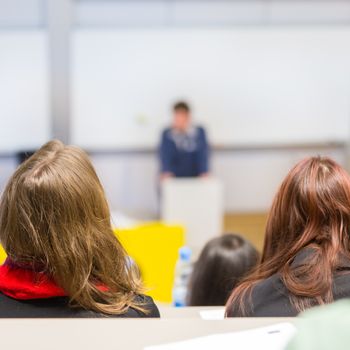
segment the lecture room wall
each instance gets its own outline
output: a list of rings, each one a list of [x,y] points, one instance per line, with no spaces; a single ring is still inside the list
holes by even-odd
[[[319,24],[350,24],[350,5],[348,1],[329,0],[317,1],[224,1],[205,0],[171,1],[167,0],[161,1],[110,1],[76,0],[74,4],[74,25],[92,27],[100,26],[151,25],[199,25],[203,26],[238,25],[258,25],[273,24],[278,25]],[[212,155],[212,168],[215,175],[223,181],[225,188],[225,210],[232,212],[267,211],[276,188],[289,168],[298,160],[306,156],[319,153],[329,155],[345,166],[347,159],[347,148],[340,145],[333,147],[302,147],[278,149],[239,149],[228,151],[215,151]],[[156,180],[158,168],[155,154],[149,153],[117,154],[94,154],[92,158],[104,185],[112,207],[132,214],[148,217],[157,213],[157,185]],[[14,30],[45,26],[45,0],[0,0],[0,30]],[[0,157],[0,191],[3,187],[16,166],[15,156],[7,154]]]

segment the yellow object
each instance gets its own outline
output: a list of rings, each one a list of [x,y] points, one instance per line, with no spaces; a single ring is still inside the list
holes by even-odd
[[[131,229],[115,230],[116,235],[129,255],[130,255],[140,268],[144,284],[146,288],[146,294],[152,296],[155,300],[166,303],[170,303],[172,299],[171,293],[174,280],[175,265],[178,258],[179,248],[183,246],[185,242],[184,228],[180,226],[169,226],[159,223],[155,223],[136,227]],[[6,260],[6,253],[0,244],[0,265]]]
[[[0,265],[4,262],[6,258],[6,254],[2,246],[0,244]]]
[[[140,268],[144,284],[146,288],[146,294],[152,296],[155,300],[166,303],[170,303],[172,299],[172,290],[174,279],[175,265],[178,258],[179,248],[184,245],[185,239],[184,228],[180,226],[169,226],[157,223],[136,227],[132,229],[115,230],[116,235],[128,253],[134,260]]]

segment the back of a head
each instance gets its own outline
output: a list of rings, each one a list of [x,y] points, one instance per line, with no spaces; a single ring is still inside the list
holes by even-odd
[[[301,311],[313,305],[331,302],[333,300],[332,287],[333,274],[344,257],[350,258],[350,179],[349,175],[343,168],[330,158],[312,157],[301,161],[288,173],[276,195],[269,214],[265,235],[265,240],[261,264],[247,280],[235,290],[228,304],[228,311],[234,303],[239,303],[243,313],[242,297],[259,281],[278,273],[289,292],[291,301],[297,310]],[[306,252],[307,248],[307,258],[303,263],[293,264],[297,255],[302,252]]]
[[[190,113],[190,107],[188,103],[184,101],[177,101],[173,106],[173,110],[175,113],[178,112]]]
[[[191,306],[225,305],[226,302],[233,289],[242,278],[256,265],[259,255],[256,249],[246,240],[240,236],[235,234],[226,234],[209,241],[203,249],[198,260],[195,265],[190,281],[188,299],[188,304]]]
[[[277,256],[285,256],[284,261],[294,257],[300,250],[311,244],[317,249],[325,249],[329,248],[335,253],[340,252],[349,253],[350,205],[350,176],[343,168],[330,158],[312,157],[301,161],[292,169],[284,180],[275,198],[268,218],[262,262],[272,259]]]
[[[45,145],[19,167],[10,180],[2,196],[0,206],[0,239],[9,257],[15,262],[29,264],[34,267],[38,267],[48,273],[70,298],[72,305],[78,306],[98,312],[116,314],[125,312],[128,306],[134,306],[133,297],[139,290],[138,282],[133,280],[132,273],[126,267],[126,254],[112,231],[109,210],[102,186],[88,157],[81,149],[73,146],[66,146],[58,141],[51,141]]]

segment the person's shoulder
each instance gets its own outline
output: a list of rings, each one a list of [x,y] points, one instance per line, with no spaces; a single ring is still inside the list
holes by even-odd
[[[206,137],[206,131],[204,127],[200,125],[196,125],[198,126],[195,126],[196,133],[198,136],[199,137],[205,139]]]
[[[204,133],[205,135],[206,130],[205,132],[205,127],[201,125],[196,125],[195,128],[196,128],[198,132],[203,134]]]
[[[280,274],[275,274],[257,283],[254,287],[252,293],[252,297],[254,308],[254,316],[276,317],[281,316],[296,316],[297,312],[295,308],[291,305],[290,298],[290,291],[286,287],[281,279]]]
[[[78,308],[71,308],[69,305],[69,297],[57,297],[38,299],[26,299],[20,300],[7,296],[0,292],[0,318],[71,318],[96,317],[94,312]]]
[[[160,314],[157,306],[153,300],[150,296],[142,295],[137,295],[134,301],[143,309],[142,311],[134,308],[130,308],[124,316],[125,317],[137,318],[135,317],[143,318],[159,318]]]
[[[170,139],[171,137],[171,135],[172,129],[169,127],[165,128],[164,128],[161,133],[162,140]]]
[[[282,282],[278,274],[274,274],[274,275],[262,280],[255,284],[253,289],[253,293],[256,297],[261,295],[265,298],[266,296],[271,295],[272,291],[279,290],[283,287]]]
[[[20,301],[9,297],[0,292],[0,318],[81,318],[104,318],[108,317],[117,318],[141,318],[145,317],[154,318],[159,318],[160,314],[158,309],[152,298],[144,295],[137,295],[135,298],[135,302],[145,311],[138,310],[130,307],[124,314],[108,315],[80,308],[74,308],[70,307],[68,297],[58,297],[43,299],[24,300]]]
[[[6,305],[10,305],[10,307],[12,307],[11,302],[14,299],[12,299],[8,297],[4,294],[1,291],[0,294],[0,316],[2,316],[3,311],[4,313],[4,308],[8,306]]]
[[[257,301],[258,299],[263,305],[266,300],[272,304],[277,301],[283,302],[287,300],[289,301],[291,293],[287,288],[283,282],[279,273],[276,273],[271,276],[259,282],[255,287],[253,291],[254,295]]]
[[[283,286],[280,279],[277,274],[275,274],[268,278],[259,281],[252,286],[250,290],[245,293],[243,297],[244,312],[244,316],[249,317],[255,317],[266,316],[274,313],[273,309],[276,301],[276,296],[280,294],[284,294]],[[232,305],[229,315],[233,317],[242,316],[240,311],[236,305]]]
[[[167,127],[163,129],[162,132],[163,135],[167,135],[171,133],[172,129],[171,127]]]

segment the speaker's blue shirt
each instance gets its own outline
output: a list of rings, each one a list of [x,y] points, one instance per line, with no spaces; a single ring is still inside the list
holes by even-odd
[[[209,148],[205,131],[202,127],[191,126],[186,132],[180,132],[174,129],[170,128],[163,130],[160,148],[161,173],[169,172],[173,174],[177,177],[196,177],[209,171]]]

